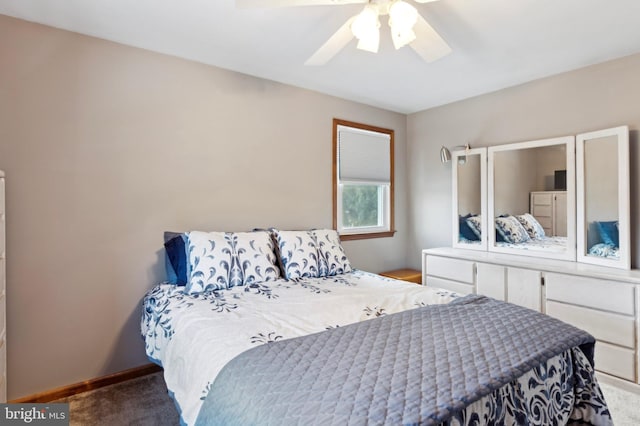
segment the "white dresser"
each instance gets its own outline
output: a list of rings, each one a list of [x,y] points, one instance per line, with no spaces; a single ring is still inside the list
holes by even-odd
[[[6,261],[5,238],[5,196],[4,173],[0,170],[0,403],[4,403],[7,399],[6,350],[6,282],[5,273],[6,269],[5,265]]]
[[[423,249],[423,285],[438,287],[466,294],[476,293],[507,301],[545,313],[581,328],[592,334],[597,340],[595,358],[596,368],[608,381],[627,386],[633,391],[640,392],[640,357],[638,346],[640,339],[640,270],[630,271],[565,261],[452,248]]]

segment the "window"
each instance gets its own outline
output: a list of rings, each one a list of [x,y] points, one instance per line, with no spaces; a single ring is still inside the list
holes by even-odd
[[[394,213],[393,166],[394,131],[337,119],[333,120],[333,169],[334,227],[339,233],[342,240],[372,238],[393,236]]]

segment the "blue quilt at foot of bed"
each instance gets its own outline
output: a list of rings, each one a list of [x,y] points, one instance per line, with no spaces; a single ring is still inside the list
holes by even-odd
[[[470,295],[445,305],[428,306],[350,325],[307,336],[266,344],[244,352],[227,364],[215,380],[201,410],[196,425],[303,424],[490,424],[512,419],[518,424],[554,424],[561,418],[584,424],[611,424],[611,418],[593,373],[593,337],[586,332],[537,312],[482,296]],[[552,408],[552,412],[538,413],[543,408],[521,406],[521,396],[536,387],[536,382],[541,383],[540,395],[533,398],[542,407]],[[464,410],[484,396],[482,413]],[[523,389],[517,378],[530,374],[529,389]],[[555,392],[547,383],[555,383]]]

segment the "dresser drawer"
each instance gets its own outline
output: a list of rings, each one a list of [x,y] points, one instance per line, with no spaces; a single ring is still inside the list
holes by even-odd
[[[473,285],[466,284],[455,281],[448,280],[430,276],[426,276],[426,286],[440,288],[458,293],[464,295],[470,294],[474,293],[474,289]]]
[[[597,340],[631,348],[635,348],[635,329],[634,318],[606,312],[550,301],[546,303],[546,313],[551,316],[571,324],[588,332],[594,336]]]
[[[635,313],[634,290],[633,286],[622,283],[554,273],[545,273],[546,287],[546,298],[552,300],[574,304],[633,316]]]
[[[540,216],[536,215],[535,217],[543,228],[546,230],[546,229],[550,229],[552,226],[552,220],[550,216]]]
[[[551,205],[535,205],[533,215],[536,217],[540,216],[541,217],[548,217],[552,216],[552,209]]]
[[[595,347],[595,369],[602,372],[631,381],[636,381],[635,360],[635,352],[629,349],[624,348],[597,341]]]
[[[435,256],[427,256],[426,263],[426,275],[457,281],[458,281],[472,285],[474,281],[474,277],[473,262],[469,261],[448,258]]]
[[[552,203],[552,199],[553,195],[549,193],[533,193],[532,196],[532,204],[536,207],[539,205],[551,205]]]

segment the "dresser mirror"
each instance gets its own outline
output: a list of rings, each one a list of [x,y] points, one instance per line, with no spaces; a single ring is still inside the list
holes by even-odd
[[[458,216],[453,222],[453,246],[455,247],[479,250],[487,250],[487,243],[486,220],[487,214],[486,167],[487,163],[486,148],[476,148],[451,152],[452,167],[453,199],[452,211]]]
[[[629,153],[629,133],[627,125],[578,135],[576,148],[577,158],[576,166],[577,188],[577,259],[581,262],[626,269],[630,269],[630,204]]]
[[[573,136],[524,142],[488,147],[488,208],[487,217],[491,219],[486,223],[488,247],[488,251],[567,260],[576,260],[575,169],[575,142]]]

